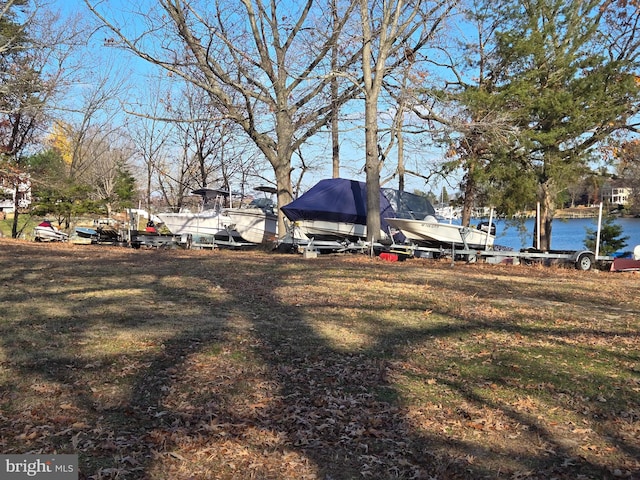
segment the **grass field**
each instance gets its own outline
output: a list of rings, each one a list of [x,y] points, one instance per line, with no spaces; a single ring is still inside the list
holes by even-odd
[[[265,252],[132,250],[125,248],[33,243],[0,238],[0,453],[79,453],[81,479],[587,479],[640,478],[640,275],[539,267],[455,264],[419,259],[390,263],[360,255],[324,256],[314,259]]]
[[[36,218],[25,214],[19,216],[18,229],[23,238],[30,238],[32,235],[33,229],[41,220],[40,218]],[[0,237],[5,237],[10,238],[12,234],[13,216],[11,213],[10,215],[0,216]]]

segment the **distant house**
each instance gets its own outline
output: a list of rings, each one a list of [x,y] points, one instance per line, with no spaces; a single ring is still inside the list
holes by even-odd
[[[624,205],[628,204],[631,194],[633,189],[625,187],[621,187],[619,188],[612,188],[611,193],[611,198],[610,200],[612,204],[617,204]]]
[[[15,194],[16,196],[15,186],[12,179],[0,176],[0,217],[3,217],[7,213],[13,213],[15,204]],[[28,208],[32,201],[31,194],[31,181],[27,178],[21,180],[18,186],[18,204],[19,208]]]
[[[608,203],[612,205],[619,205],[626,206],[630,203],[633,193],[633,189],[629,187],[625,186],[621,184],[616,184],[614,183],[609,186],[609,188],[603,188],[603,201]]]

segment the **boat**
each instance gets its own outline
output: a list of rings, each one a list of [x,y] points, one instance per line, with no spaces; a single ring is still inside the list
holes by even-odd
[[[93,239],[98,237],[98,230],[96,229],[84,227],[76,227],[75,230],[76,235],[81,238]]]
[[[232,222],[231,218],[222,212],[225,199],[229,196],[229,192],[220,189],[201,188],[192,191],[192,194],[201,196],[203,201],[201,211],[194,213],[188,211],[174,212],[164,212],[157,215],[170,232],[175,235],[189,234],[196,238],[203,237],[212,237],[222,239],[236,238],[239,239],[239,235],[230,228]]]
[[[439,222],[437,218],[432,215],[428,215],[424,219],[388,218],[387,220],[390,225],[401,230],[408,240],[420,246],[433,247],[443,246],[448,247],[479,248],[492,247],[495,239],[495,234],[490,233],[485,226],[479,228],[469,227],[448,223]]]
[[[640,271],[640,245],[635,245],[631,258],[615,258],[611,264],[610,271],[622,272],[629,271]]]
[[[68,240],[68,234],[61,231],[52,224],[51,221],[45,220],[34,228],[34,237],[35,241],[40,242],[55,242],[59,241],[62,242]]]
[[[97,229],[85,227],[81,227],[77,226],[79,227],[75,227],[74,233],[69,237],[69,241],[74,244],[81,244],[88,245],[93,244],[98,242],[99,238],[99,232]]]
[[[101,225],[95,228],[81,227],[80,226],[76,227],[74,233],[69,238],[70,241],[75,244],[109,244],[114,245],[123,243],[122,232],[108,225]]]
[[[275,241],[277,237],[277,226],[278,220],[276,212],[276,203],[270,198],[254,198],[247,206],[235,208],[226,208],[221,212],[230,219],[231,226],[239,235],[244,240],[251,243],[260,244]],[[267,186],[261,186],[254,189],[266,193],[274,194],[278,191],[275,188]]]
[[[300,197],[281,209],[286,217],[308,238],[318,241],[356,242],[367,239],[367,190],[366,183],[342,178],[323,179]],[[380,189],[380,219],[381,229],[378,236],[381,242],[403,241],[405,237],[399,238],[400,232],[393,230],[388,222],[389,217],[401,216],[411,218],[416,214],[423,216],[434,212],[433,208],[426,198],[392,189]]]

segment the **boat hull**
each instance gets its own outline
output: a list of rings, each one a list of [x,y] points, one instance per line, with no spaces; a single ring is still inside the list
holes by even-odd
[[[96,229],[83,227],[76,227],[75,230],[77,236],[81,238],[89,239],[93,239],[98,237],[98,232]]]
[[[159,213],[158,216],[172,234],[177,235],[189,234],[195,237],[204,236],[208,236],[229,235],[228,227],[232,222],[231,218],[216,211],[204,211],[199,213],[180,212],[176,213]]]
[[[467,246],[470,248],[482,248],[493,246],[495,237],[487,232],[469,227],[464,227],[457,225],[441,223],[436,221],[392,218],[388,218],[387,222],[394,227],[400,229],[407,239],[419,245],[428,246],[449,246],[453,245],[461,247]]]
[[[277,215],[268,213],[258,208],[239,208],[237,209],[227,209],[222,212],[230,218],[232,227],[242,238],[248,242],[258,244],[266,243],[275,241],[277,237]]]
[[[38,226],[34,228],[34,237],[36,241],[43,242],[60,242],[68,240],[68,235],[52,227],[42,226]]]
[[[295,222],[301,232],[311,239],[326,241],[342,241],[347,240],[353,242],[366,239],[367,235],[367,226],[361,224],[319,220],[302,219]],[[379,237],[383,240],[389,240],[389,235],[381,229]]]

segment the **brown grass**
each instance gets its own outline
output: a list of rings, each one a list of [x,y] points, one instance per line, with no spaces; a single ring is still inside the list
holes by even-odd
[[[314,259],[263,252],[138,250],[110,247],[38,244],[0,238],[0,453],[79,453],[81,479],[325,479],[386,478],[463,479],[575,479],[640,478],[640,276],[631,273],[585,272],[560,268],[455,264],[416,259],[394,264],[358,255],[324,256]]]

